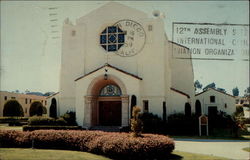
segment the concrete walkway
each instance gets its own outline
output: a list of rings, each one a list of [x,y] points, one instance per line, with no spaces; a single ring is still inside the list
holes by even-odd
[[[250,160],[250,152],[243,151],[242,148],[249,147],[250,147],[250,141],[246,141],[236,140],[237,141],[231,140],[208,140],[188,139],[180,139],[176,138],[175,140],[175,144],[176,144],[175,150],[193,153],[204,154],[215,156],[228,158],[234,160]]]

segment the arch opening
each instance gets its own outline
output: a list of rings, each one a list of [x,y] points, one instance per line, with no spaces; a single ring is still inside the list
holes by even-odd
[[[85,96],[85,110],[84,114],[85,119],[84,120],[86,125],[91,126],[121,126],[124,122],[123,115],[125,102],[123,97],[126,92],[125,85],[122,83],[123,82],[114,76],[110,75],[109,74],[108,79],[104,79],[104,77],[100,76],[94,79],[90,84],[87,91],[87,96]],[[128,108],[128,101],[127,104],[126,102],[127,106],[126,108]]]

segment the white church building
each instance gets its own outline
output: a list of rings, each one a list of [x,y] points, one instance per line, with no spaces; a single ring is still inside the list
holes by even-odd
[[[48,105],[50,105],[52,98],[57,105],[54,109],[57,115],[62,115],[68,111],[75,111],[78,125],[85,127],[100,126],[128,126],[132,108],[135,105],[140,106],[143,112],[150,112],[163,118],[174,113],[182,113],[191,114],[194,110],[195,95],[193,81],[194,76],[191,58],[189,54],[185,55],[187,59],[180,59],[174,58],[177,50],[188,50],[188,48],[169,41],[164,29],[164,16],[158,12],[148,14],[136,9],[114,2],[109,2],[99,8],[76,20],[74,25],[68,18],[64,22],[62,36],[62,46],[60,84],[60,88],[59,93],[49,98]]]

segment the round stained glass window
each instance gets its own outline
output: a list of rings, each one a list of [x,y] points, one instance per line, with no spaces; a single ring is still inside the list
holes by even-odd
[[[119,87],[115,85],[109,85],[105,86],[105,87],[101,89],[100,94],[100,96],[120,96],[121,95],[121,91]]]
[[[125,32],[121,30],[118,26],[110,26],[106,28],[101,32],[100,39],[100,44],[106,51],[110,52],[119,50],[124,44],[125,40]]]

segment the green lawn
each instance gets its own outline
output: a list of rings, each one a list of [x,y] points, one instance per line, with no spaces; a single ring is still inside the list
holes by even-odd
[[[1,125],[0,123],[0,130],[16,130],[23,131],[23,127],[21,126],[9,126]]]
[[[53,150],[37,149],[33,149],[5,148],[0,148],[0,159],[3,160],[109,160],[111,159],[102,156],[96,155],[90,153],[84,152],[75,151],[57,150]]]
[[[231,137],[225,137],[219,136],[221,137],[217,136],[219,137],[215,136],[171,136],[169,137],[174,138],[189,139],[215,139],[230,140],[250,140],[250,136],[248,135],[241,135],[241,136],[237,138]]]
[[[112,160],[103,156],[95,155],[90,153],[75,151],[54,150],[36,149],[32,149],[12,148],[0,148],[0,159],[3,160]],[[185,152],[175,151],[168,157],[166,157],[166,160],[229,160],[225,158],[224,158],[198,154],[189,153]]]

